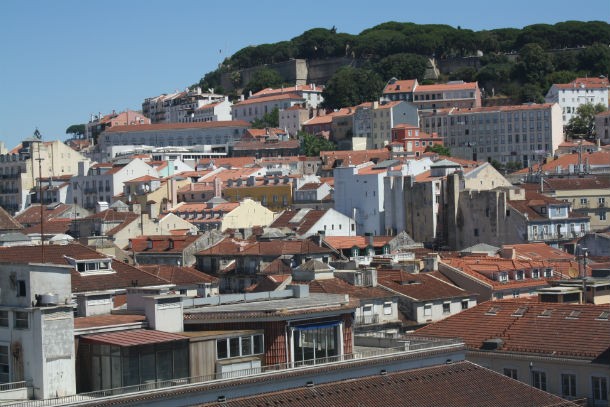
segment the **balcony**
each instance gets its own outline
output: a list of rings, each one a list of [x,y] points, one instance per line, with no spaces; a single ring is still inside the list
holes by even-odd
[[[233,386],[239,386],[244,379],[268,378],[284,379],[288,374],[291,378],[301,376],[309,378],[316,373],[316,383],[324,383],[334,379],[330,375],[326,377],[323,368],[331,364],[339,367],[342,371],[348,369],[362,369],[361,365],[365,364],[365,369],[378,363],[382,370],[384,363],[395,363],[398,359],[410,364],[415,359],[417,366],[437,364],[436,358],[453,358],[466,351],[464,343],[458,340],[402,336],[396,338],[380,337],[370,337],[369,341],[375,342],[379,346],[387,345],[392,347],[378,347],[372,350],[365,350],[337,356],[264,366],[230,372],[230,377],[220,372],[210,375],[189,377],[159,381],[124,387],[114,388],[44,400],[31,400],[6,404],[12,407],[28,407],[69,405],[96,406],[106,402],[120,404],[129,397],[146,395],[149,400],[167,400],[169,393],[176,395],[178,390],[186,390],[186,397],[193,397],[188,393],[194,390],[200,395],[212,386],[219,386],[229,389]],[[177,403],[176,405],[185,405],[188,403]],[[443,353],[448,356],[438,356]]]
[[[377,315],[361,315],[357,317],[356,316],[355,323],[357,325],[367,325],[378,324],[379,322],[379,316]]]

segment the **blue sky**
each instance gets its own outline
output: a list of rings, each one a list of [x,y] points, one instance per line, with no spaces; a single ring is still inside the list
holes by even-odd
[[[144,98],[184,88],[196,82],[207,72],[214,69],[223,58],[246,46],[290,39],[311,28],[336,26],[338,31],[354,34],[385,21],[447,24],[475,30],[509,27],[519,28],[534,23],[553,23],[569,20],[599,20],[610,22],[610,6],[607,0],[590,0],[576,4],[572,1],[538,1],[512,0],[504,3],[485,0],[437,1],[432,3],[412,2],[401,0],[369,1],[293,1],[133,0],[54,0],[1,0],[0,6],[0,139],[10,149],[38,127],[45,140],[66,139],[65,130],[69,125],[87,122],[91,113],[139,109]]]

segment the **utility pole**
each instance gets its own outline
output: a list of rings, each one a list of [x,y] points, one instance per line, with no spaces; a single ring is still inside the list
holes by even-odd
[[[34,137],[39,140],[37,141],[38,147],[38,158],[34,159],[38,162],[39,175],[38,180],[38,187],[40,210],[40,227],[41,249],[41,262],[44,263],[45,262],[44,239],[44,222],[43,209],[42,186],[42,161],[44,160],[41,156],[41,144],[42,142],[40,133],[37,128],[34,133]],[[32,154],[33,157],[33,151]]]

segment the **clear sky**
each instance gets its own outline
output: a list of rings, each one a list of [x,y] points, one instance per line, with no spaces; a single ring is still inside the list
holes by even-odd
[[[65,130],[69,125],[87,122],[92,114],[130,109],[139,110],[144,98],[183,89],[196,82],[206,73],[216,68],[223,58],[246,46],[291,39],[312,28],[336,26],[338,31],[354,34],[380,23],[388,21],[447,24],[475,30],[511,27],[519,28],[536,23],[553,23],[570,20],[610,22],[610,3],[606,0],[587,0],[580,2],[561,0],[517,0],[505,1],[473,0],[421,2],[402,0],[360,1],[320,0],[292,1],[137,0],[0,0],[0,140],[11,149],[38,127],[45,140],[66,139]]]

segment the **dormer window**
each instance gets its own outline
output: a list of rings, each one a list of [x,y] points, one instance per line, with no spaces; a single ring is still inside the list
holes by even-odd
[[[152,240],[148,239],[150,240],[147,240],[147,249],[151,249],[153,248],[153,244]]]
[[[540,273],[539,269],[535,268],[536,269],[532,269],[531,274],[531,278],[536,279],[538,279],[540,277]]]
[[[89,260],[76,261],[75,266],[77,271],[82,274],[95,273],[102,273],[113,272],[111,265],[111,259],[87,259]]]
[[[553,269],[551,268],[546,268],[544,271],[544,276],[545,278],[549,278],[553,277]]]
[[[525,272],[522,270],[517,270],[515,273],[515,280],[523,280],[525,276]]]
[[[499,282],[507,282],[508,280],[508,274],[506,272],[502,272],[498,274],[497,278]]]
[[[169,248],[170,249],[174,249],[174,241],[170,239],[168,242]]]

